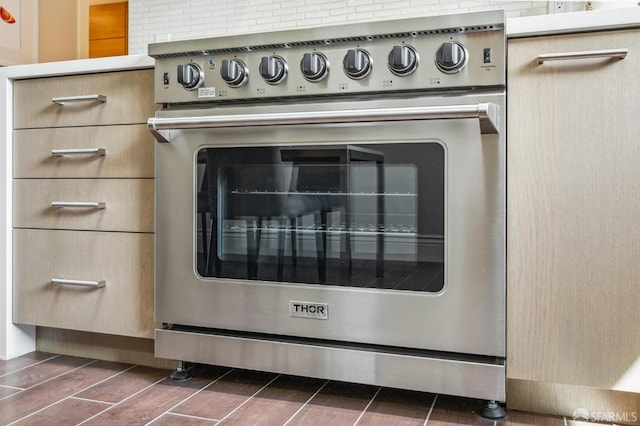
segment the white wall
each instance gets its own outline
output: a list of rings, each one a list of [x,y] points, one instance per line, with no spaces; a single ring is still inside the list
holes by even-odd
[[[465,0],[129,0],[129,54],[147,53],[147,44],[159,41],[175,40],[285,29],[310,27],[345,23],[391,19],[494,9],[505,9],[507,17],[513,17],[546,14],[548,9],[548,1]]]

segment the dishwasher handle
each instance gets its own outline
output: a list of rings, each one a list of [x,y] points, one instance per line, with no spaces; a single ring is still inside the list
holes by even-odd
[[[621,48],[619,49],[612,49],[588,51],[568,52],[560,53],[540,54],[537,59],[539,65],[541,65],[548,61],[570,60],[575,59],[613,58],[624,59],[628,53],[628,48]]]

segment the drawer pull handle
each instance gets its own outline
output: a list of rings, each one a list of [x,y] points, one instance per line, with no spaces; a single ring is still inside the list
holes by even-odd
[[[64,157],[62,156],[83,155],[93,155],[106,156],[106,149],[102,148],[89,148],[85,149],[79,148],[81,149],[54,149],[50,152],[52,156],[59,156]]]
[[[59,201],[55,201],[51,203],[51,207],[60,208],[85,208],[102,209],[106,209],[106,202],[81,202]]]
[[[99,94],[95,94],[93,95],[74,96],[64,97],[60,97],[52,98],[52,102],[59,105],[63,105],[68,103],[87,102],[98,102],[105,103],[107,100],[107,96]]]
[[[576,59],[608,58],[616,58],[623,59],[627,56],[628,50],[627,48],[622,48],[618,49],[597,50],[591,51],[567,52],[562,53],[540,54],[538,57],[538,64],[541,65],[547,61],[567,60]]]
[[[98,288],[102,288],[106,286],[106,281],[104,280],[95,281],[81,280],[76,280],[60,278],[52,278],[51,281],[54,285],[66,285],[77,286]]]

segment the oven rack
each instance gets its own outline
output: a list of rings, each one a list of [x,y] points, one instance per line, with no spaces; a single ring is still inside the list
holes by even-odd
[[[388,192],[337,192],[329,191],[331,192],[317,191],[293,191],[261,190],[231,190],[230,193],[234,195],[292,195],[315,196],[380,196],[417,197],[417,193],[402,193],[396,192],[392,193]]]
[[[418,235],[416,226],[407,225],[394,225],[380,226],[373,224],[359,224],[347,226],[346,224],[323,227],[314,225],[300,225],[296,226],[290,225],[282,226],[276,223],[273,219],[271,224],[264,224],[260,227],[256,226],[255,222],[242,223],[242,222],[231,224],[223,224],[223,232],[236,232],[259,231],[264,233],[295,232],[302,234],[309,233],[325,232],[329,234],[345,234],[374,235],[383,234],[386,236],[392,236],[396,235],[405,237]]]

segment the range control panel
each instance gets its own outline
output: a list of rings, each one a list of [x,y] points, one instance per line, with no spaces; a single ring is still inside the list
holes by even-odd
[[[156,59],[155,94],[157,103],[219,102],[229,100],[349,94],[398,91],[421,91],[505,85],[505,46],[504,15],[502,11],[463,14],[320,28],[161,43],[149,44],[149,55]]]

